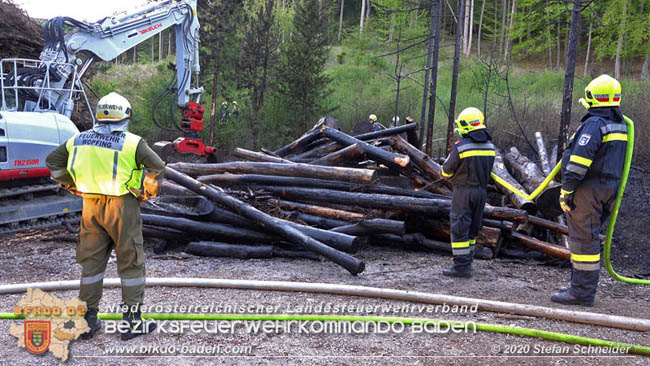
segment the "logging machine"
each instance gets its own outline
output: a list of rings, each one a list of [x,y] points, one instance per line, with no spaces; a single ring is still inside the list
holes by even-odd
[[[50,180],[50,173],[44,164],[48,153],[80,131],[70,119],[77,100],[84,102],[94,123],[94,114],[85,92],[81,79],[95,59],[111,61],[124,52],[168,29],[174,32],[176,44],[176,75],[175,102],[182,111],[182,118],[177,129],[184,134],[173,142],[156,143],[155,148],[162,153],[176,152],[208,160],[216,154],[216,149],[206,146],[197,136],[203,128],[203,108],[199,101],[204,88],[199,86],[199,22],[196,14],[197,0],[167,0],[129,14],[106,17],[92,24],[65,17],[58,17],[48,20],[44,25],[44,47],[38,59],[9,58],[0,60],[0,90],[1,96],[0,121],[0,234],[32,228],[40,228],[78,221],[82,201],[77,197],[58,190],[60,186]],[[73,32],[65,34],[64,29],[74,28]]]

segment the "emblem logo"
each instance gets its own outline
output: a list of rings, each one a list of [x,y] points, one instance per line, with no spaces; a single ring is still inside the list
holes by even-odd
[[[24,323],[24,327],[25,347],[32,353],[40,354],[46,352],[49,348],[51,337],[51,321],[42,321],[26,320]]]
[[[591,135],[589,134],[582,134],[578,142],[578,143],[580,146],[584,146],[590,141]]]

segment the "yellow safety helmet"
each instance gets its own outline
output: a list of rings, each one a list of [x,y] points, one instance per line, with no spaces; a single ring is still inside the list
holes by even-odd
[[[132,117],[132,109],[128,100],[122,96],[114,92],[113,91],[99,100],[96,111],[96,122],[114,124],[123,122]]]
[[[368,118],[370,120],[368,121],[376,122],[377,120],[377,116],[374,114],[370,114]]]
[[[486,127],[483,113],[478,109],[474,107],[470,107],[463,110],[458,116],[456,120],[457,127],[456,130],[462,135],[466,134],[472,131],[480,129],[485,129]]]
[[[585,89],[585,98],[580,98],[580,103],[587,109],[594,107],[607,107],[620,106],[621,94],[621,84],[616,79],[609,76],[610,75],[603,74],[592,80]]]

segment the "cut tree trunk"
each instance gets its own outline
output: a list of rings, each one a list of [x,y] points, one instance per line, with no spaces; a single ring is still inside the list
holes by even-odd
[[[443,220],[424,220],[423,222],[425,226],[421,229],[426,229],[425,233],[431,234],[435,238],[442,240],[450,240],[450,234],[451,234],[449,221]],[[485,226],[483,226],[476,239],[478,244],[496,247],[497,244],[501,235],[501,231],[496,228]]]
[[[536,141],[539,159],[540,159],[540,164],[542,172],[545,176],[549,175],[552,169],[549,162],[547,149],[546,149],[543,138],[541,132],[537,131],[535,134]]]
[[[528,248],[534,250],[538,251],[551,256],[567,260],[570,260],[570,251],[566,248],[551,244],[526,235],[515,232],[508,234],[514,239]]]
[[[337,180],[362,184],[371,183],[376,180],[377,175],[376,171],[365,169],[317,166],[306,164],[293,163],[289,164],[284,163],[252,162],[236,162],[216,164],[207,164],[185,163],[180,162],[168,165],[171,168],[192,176],[201,176],[213,174],[233,173],[236,174],[257,174],[268,175],[289,176]]]
[[[342,204],[368,208],[388,210],[397,210],[408,212],[433,215],[439,217],[447,217],[451,207],[451,199],[429,199],[379,194],[373,194],[312,189],[293,187],[266,187],[267,190],[285,199],[290,199],[305,202],[312,202]],[[487,217],[522,222],[527,222],[528,213],[523,210],[486,205],[484,213]]]
[[[536,164],[523,155],[513,146],[503,157],[506,165],[514,178],[524,186],[529,194],[540,186],[545,179],[545,177]],[[546,217],[557,217],[561,212],[559,205],[559,198],[561,185],[556,182],[552,181],[544,191],[535,199],[538,208]]]
[[[190,234],[194,234],[204,236],[214,236],[230,238],[240,241],[265,242],[271,242],[279,240],[277,236],[246,229],[221,224],[195,221],[183,218],[162,216],[154,215],[142,214],[142,218],[143,224],[153,226],[165,228],[170,228]]]
[[[192,242],[187,245],[185,249],[187,253],[200,256],[221,257],[226,257],[244,259],[251,259],[253,258],[262,259],[274,257],[297,258],[302,258],[314,260],[320,260],[319,256],[307,251],[298,251],[279,249],[266,245],[261,246],[239,245],[216,242]]]
[[[518,181],[514,179],[505,166],[502,155],[499,151],[497,151],[492,170],[493,173],[520,191],[525,192],[525,188],[520,185]],[[526,211],[531,214],[535,213],[537,210],[535,203],[518,195],[497,183],[496,184],[497,188],[506,195],[515,207]]]
[[[434,161],[426,154],[407,142],[399,136],[392,136],[390,140],[390,144],[395,150],[408,155],[415,165],[423,171],[432,181],[441,181],[442,184],[448,187],[452,187],[450,183],[443,178],[441,171],[442,169],[440,165]],[[446,194],[452,193],[447,190],[439,193]]]
[[[284,163],[293,163],[292,161],[285,159],[269,155],[264,153],[256,152],[248,150],[241,148],[237,148],[233,151],[233,155],[234,155],[240,158],[255,162],[261,162]]]
[[[325,127],[322,132],[328,137],[340,144],[347,146],[355,144],[359,145],[360,148],[364,150],[367,155],[373,159],[390,167],[397,168],[397,169],[406,167],[410,161],[409,157],[404,155],[392,153],[353,137],[335,129]]]
[[[165,176],[179,184],[193,191],[210,199],[215,202],[228,208],[247,218],[256,222],[263,228],[273,232],[285,238],[290,242],[322,255],[327,258],[340,265],[354,275],[364,271],[365,263],[347,254],[332,248],[304,234],[298,230],[263,212],[233,197],[229,196],[221,191],[206,185],[192,178],[173,169],[167,166]]]
[[[361,134],[353,137],[360,140],[367,141],[379,138],[400,134],[405,132],[414,131],[417,127],[417,123],[411,123],[409,124],[377,131]],[[330,153],[337,150],[346,145],[339,145],[336,141],[322,146],[317,147],[295,156],[292,160],[303,159]]]
[[[363,157],[364,153],[363,149],[359,145],[355,143],[335,152],[329,154],[313,161],[309,163],[315,165],[330,166],[342,165],[347,162]]]
[[[279,207],[285,210],[296,210],[305,213],[327,218],[348,221],[359,221],[365,218],[364,214],[349,211],[314,205],[287,201],[285,200],[269,200],[269,203],[275,204]]]
[[[405,234],[405,224],[401,221],[381,219],[365,219],[355,224],[350,224],[333,228],[331,231],[343,233],[356,236],[386,233],[391,233],[401,235]]]
[[[315,129],[306,133],[302,136],[296,140],[287,145],[273,152],[278,156],[283,157],[291,153],[295,154],[300,151],[298,150],[305,147],[322,136],[320,130]]]

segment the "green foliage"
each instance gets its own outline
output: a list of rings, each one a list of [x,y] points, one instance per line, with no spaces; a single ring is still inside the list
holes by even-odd
[[[329,46],[331,39],[329,28],[330,9],[322,5],[320,0],[299,0],[294,8],[295,14],[293,19],[292,36],[285,46],[282,79],[284,86],[284,94],[288,99],[287,107],[290,111],[291,116],[289,121],[296,128],[303,131],[308,129],[323,113],[322,101],[328,92],[329,77],[324,74],[324,68],[329,56]]]

